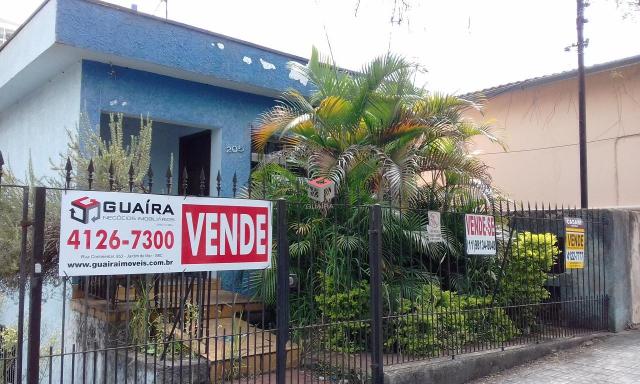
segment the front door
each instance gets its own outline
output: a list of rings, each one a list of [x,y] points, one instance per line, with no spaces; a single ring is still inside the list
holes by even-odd
[[[185,194],[184,185],[184,172],[187,172],[187,186],[186,195],[197,195],[201,194],[200,181],[202,171],[204,171],[205,180],[204,185],[204,195],[209,196],[211,145],[211,131],[207,130],[194,134],[181,137],[179,144],[179,179],[177,180],[179,187],[178,189],[180,194]]]

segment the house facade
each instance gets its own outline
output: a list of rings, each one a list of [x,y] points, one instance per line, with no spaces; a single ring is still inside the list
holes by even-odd
[[[490,166],[495,185],[508,196],[518,201],[544,202],[580,206],[578,126],[578,92],[577,71],[569,71],[490,88],[477,93],[486,97],[484,113],[469,112],[469,118],[489,120],[503,134],[507,150],[483,140],[474,143],[474,148],[482,160]],[[640,114],[640,55],[589,67],[586,71],[586,95],[589,205],[593,207],[609,207],[640,206]]]
[[[83,122],[108,139],[109,113],[122,113],[125,117],[125,133],[130,134],[138,130],[141,115],[153,119],[152,169],[154,174],[163,177],[173,154],[173,173],[176,181],[185,166],[199,175],[202,168],[209,174],[209,187],[212,191],[219,170],[223,180],[231,180],[235,172],[241,182],[249,178],[251,157],[250,126],[260,114],[272,106],[281,91],[292,88],[308,93],[306,78],[301,80],[291,68],[305,63],[305,59],[239,40],[94,0],[47,0],[0,50],[0,148],[9,167],[19,176],[25,175],[30,159],[37,176],[54,175],[50,162],[58,164],[67,150],[69,132],[75,132]],[[230,194],[231,182],[223,183],[223,195]]]

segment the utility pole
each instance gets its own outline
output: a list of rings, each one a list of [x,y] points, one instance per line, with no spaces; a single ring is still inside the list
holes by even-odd
[[[580,194],[581,208],[588,208],[588,181],[587,158],[586,111],[585,79],[584,62],[584,51],[585,43],[583,35],[583,29],[585,21],[584,14],[585,5],[584,0],[577,0],[577,16],[576,20],[577,34],[578,68],[578,79],[579,93],[578,97],[579,141],[580,177]]]
[[[168,0],[161,0],[161,4],[163,1],[165,4],[165,19],[169,20],[168,19]]]

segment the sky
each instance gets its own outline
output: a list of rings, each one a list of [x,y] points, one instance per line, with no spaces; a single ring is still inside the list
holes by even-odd
[[[369,60],[390,51],[405,56],[425,71],[415,80],[430,90],[457,93],[478,90],[497,85],[575,68],[577,61],[575,50],[566,53],[564,48],[575,42],[576,0],[269,0],[168,0],[168,15],[170,19],[308,58],[314,45],[327,55],[332,55],[337,65],[356,70]],[[626,17],[614,0],[592,0],[586,12],[585,36],[591,40],[585,54],[585,64],[591,65],[640,54],[637,38],[640,34],[640,8],[636,16]],[[41,0],[0,0],[0,18],[22,23],[40,4]],[[135,3],[139,11],[165,17],[165,4],[159,0],[106,0],[111,3],[129,7]],[[407,3],[409,8],[397,7],[396,3]]]

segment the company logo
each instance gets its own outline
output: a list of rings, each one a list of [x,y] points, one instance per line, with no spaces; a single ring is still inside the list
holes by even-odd
[[[101,213],[100,202],[94,199],[90,199],[90,198],[86,196],[75,200],[74,199],[71,203],[73,207],[70,210],[70,217],[74,220],[84,224],[88,224],[90,220],[94,222],[101,218],[100,217]]]

